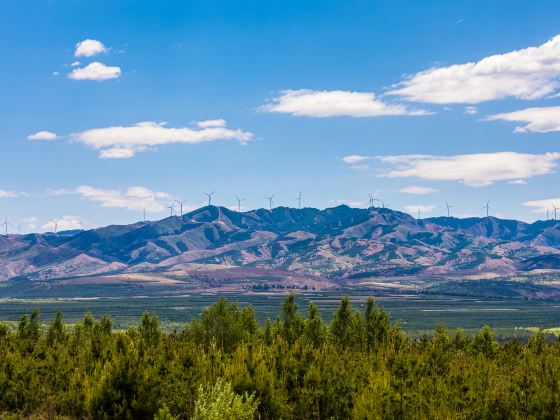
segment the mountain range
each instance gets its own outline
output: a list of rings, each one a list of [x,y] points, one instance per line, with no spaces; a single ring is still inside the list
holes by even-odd
[[[490,273],[501,275],[560,269],[560,222],[552,220],[529,223],[492,217],[462,219],[451,217],[416,219],[408,214],[386,208],[357,209],[342,205],[322,210],[311,208],[298,209],[283,207],[240,212],[217,206],[206,206],[184,215],[126,225],[115,225],[84,231],[0,236],[0,281],[14,279],[43,280],[115,274],[172,272],[193,265],[215,269],[242,267],[263,270],[289,272],[300,275],[333,279],[352,279],[385,276],[405,276],[466,275]]]

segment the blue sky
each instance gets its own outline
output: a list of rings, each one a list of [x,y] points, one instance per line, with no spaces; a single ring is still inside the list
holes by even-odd
[[[206,1],[202,2],[7,0],[0,3],[0,46],[3,56],[0,77],[2,164],[0,168],[0,214],[24,232],[50,229],[48,220],[62,218],[61,228],[77,227],[80,220],[88,227],[139,220],[145,207],[151,219],[166,217],[172,199],[186,200],[185,210],[204,204],[204,191],[215,191],[214,203],[236,207],[236,194],[244,198],[243,208],[267,207],[266,195],[275,194],[275,205],[295,206],[300,189],[304,205],[322,208],[344,203],[366,207],[369,192],[382,199],[393,208],[427,216],[443,215],[446,200],[453,204],[452,215],[483,215],[482,205],[489,199],[495,216],[528,220],[543,218],[554,202],[560,205],[557,174],[560,163],[560,37],[560,5],[554,1],[497,1]]]

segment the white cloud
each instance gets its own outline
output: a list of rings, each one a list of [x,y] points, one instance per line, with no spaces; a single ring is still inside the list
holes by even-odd
[[[29,140],[42,141],[52,141],[57,139],[58,137],[56,133],[48,131],[41,131],[31,134],[27,137]]]
[[[209,120],[201,121],[197,122],[197,126],[200,128],[221,127],[225,127],[227,122],[223,119],[211,119],[213,120]]]
[[[321,117],[335,117],[339,116],[360,117],[390,116],[401,115],[427,115],[431,112],[424,110],[413,110],[401,104],[388,104],[376,98],[375,94],[370,92],[334,91],[317,91],[305,89],[298,90],[287,90],[283,91],[269,103],[259,108],[261,112],[268,112],[287,113],[296,116]]]
[[[414,186],[411,186],[400,189],[399,192],[417,195],[423,195],[438,192],[438,190],[433,188],[428,187]]]
[[[78,218],[74,216],[66,215],[56,220],[57,220],[56,229],[57,227],[57,232],[80,229],[82,225],[82,221]],[[53,221],[49,221],[43,225],[42,229],[53,231],[55,227]]]
[[[187,143],[191,144],[221,140],[236,140],[242,143],[249,141],[253,137],[252,133],[215,126],[200,129],[192,128],[166,128],[163,123],[149,122],[143,122],[130,126],[121,126],[93,129],[70,135],[74,140],[82,143],[93,149],[100,150],[100,158],[129,158],[140,152],[152,147],[175,143]]]
[[[165,210],[167,205],[172,201],[172,197],[167,193],[154,191],[144,187],[140,186],[131,187],[125,190],[110,190],[97,188],[89,186],[81,186],[76,189],[76,193],[82,196],[82,198],[92,201],[101,203],[101,207],[116,208],[124,208],[129,210],[138,211],[144,210],[154,212],[160,212]]]
[[[389,94],[398,95],[410,101],[439,104],[462,103],[472,104],[511,97],[527,100],[533,100],[545,97],[554,93],[559,86],[560,66],[560,35],[537,47],[531,47],[506,53],[486,57],[479,61],[453,65],[445,67],[433,68],[414,74],[393,87]]]
[[[80,61],[75,61],[69,65],[72,67],[76,67],[82,64],[81,63]]]
[[[60,72],[58,71],[53,71],[52,74],[54,76],[60,76]]]
[[[74,55],[77,57],[89,57],[103,53],[107,51],[107,48],[100,41],[89,39],[85,40],[77,43],[76,46]]]
[[[528,201],[523,203],[524,206],[533,207],[532,213],[546,213],[547,210],[552,211],[554,206],[560,207],[560,198],[553,198],[538,200]]]
[[[74,69],[69,75],[69,77],[75,80],[105,80],[114,79],[120,77],[121,73],[120,67],[114,66],[108,66],[102,63],[98,62],[93,62],[84,67]]]
[[[535,107],[507,113],[503,113],[492,115],[486,118],[486,120],[491,121],[498,120],[520,122],[528,123],[524,126],[519,126],[514,129],[514,132],[519,133],[533,132],[542,133],[560,131],[560,106],[554,106],[550,107]]]
[[[470,115],[474,115],[478,113],[478,110],[476,106],[466,106],[464,109],[464,114]]]
[[[526,185],[527,183],[527,182],[521,179],[516,179],[518,180],[509,181],[508,184],[517,185]]]
[[[435,209],[435,205],[423,205],[416,204],[412,205],[408,205],[404,206],[404,209],[409,213],[413,213],[416,215],[420,210],[420,213],[424,213],[433,211]]]
[[[486,186],[498,181],[507,181],[528,178],[534,176],[553,173],[560,158],[560,153],[530,154],[511,152],[500,152],[496,153],[475,154],[448,156],[406,155],[396,156],[381,156],[377,158],[386,163],[397,167],[381,175],[388,177],[415,177],[433,180],[453,180],[460,181],[469,186],[478,187]]]

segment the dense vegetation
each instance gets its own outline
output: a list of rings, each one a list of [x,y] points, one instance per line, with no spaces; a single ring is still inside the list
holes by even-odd
[[[460,330],[449,333],[439,324],[432,338],[410,339],[401,331],[399,325],[391,325],[387,313],[370,298],[364,314],[353,309],[348,298],[343,298],[330,323],[324,324],[316,305],[311,303],[305,318],[298,310],[294,295],[289,295],[283,302],[278,319],[259,328],[251,306],[243,308],[223,298],[202,312],[202,316],[179,331],[162,333],[157,316],[145,313],[138,325],[125,331],[114,331],[109,316],[96,320],[87,314],[80,324],[65,326],[60,312],[47,328],[42,328],[38,311],[22,318],[16,332],[0,324],[0,417],[13,418],[30,415],[45,417],[147,419],[193,418],[198,419],[279,418],[557,418],[560,408],[560,343],[547,342],[543,333],[536,333],[526,345],[516,341],[497,343],[490,328],[484,328],[471,338]]]

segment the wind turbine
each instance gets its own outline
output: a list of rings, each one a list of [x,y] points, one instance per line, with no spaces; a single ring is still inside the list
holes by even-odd
[[[173,203],[171,206],[167,206],[168,209],[170,209],[170,215],[172,218],[174,211]]]
[[[58,228],[58,222],[62,219],[50,219],[50,222],[52,222],[54,226],[54,232],[56,235]]]
[[[445,201],[446,205],[447,217],[450,217],[450,209],[456,206],[453,205],[451,205],[446,201]]]
[[[213,193],[204,193],[208,198],[208,206],[212,205],[211,204],[212,197],[215,193],[215,191],[211,192]]]
[[[183,214],[183,205],[186,201],[187,200],[182,201],[176,200],[174,200],[174,203],[178,203],[180,208],[180,215],[182,218]]]
[[[546,213],[546,219],[548,222],[549,218],[549,211],[547,208]]]
[[[486,209],[486,217],[489,217],[489,212],[491,208],[489,205],[489,200],[488,200],[485,206],[482,207],[482,209]]]
[[[273,199],[275,195],[276,194],[273,194],[269,197],[265,196],[269,201],[269,209],[272,210],[273,200]]]
[[[296,199],[297,202],[298,200],[298,209],[301,209],[301,206],[302,194],[300,190],[299,195]]]
[[[238,203],[238,210],[240,213],[241,209],[241,202],[245,200],[244,199],[237,196],[236,195],[236,199]]]
[[[18,225],[17,227],[18,231],[18,235],[21,235],[21,225]]]
[[[556,207],[554,203],[552,203],[554,215],[554,220],[557,220],[557,210],[559,210],[560,208]]]
[[[369,206],[368,210],[373,208],[374,206],[373,201],[374,203],[374,199],[372,194],[370,193],[368,193],[369,201],[368,199],[369,205]]]
[[[382,199],[374,199],[371,201],[379,201],[381,204],[383,209],[384,207],[385,209],[385,204]]]
[[[7,218],[6,217],[4,223],[0,224],[0,227],[4,226],[5,228],[5,234],[7,237],[8,233],[8,226],[14,226],[10,223],[9,223]]]
[[[143,222],[147,221],[146,220],[146,210],[145,208],[141,209],[143,210]]]

